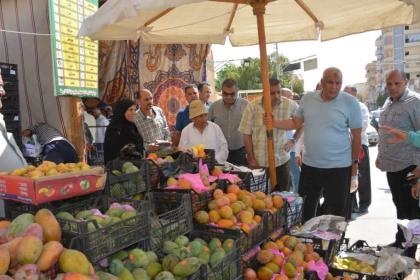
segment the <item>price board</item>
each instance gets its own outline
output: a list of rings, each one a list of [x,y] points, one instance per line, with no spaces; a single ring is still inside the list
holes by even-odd
[[[54,82],[54,91],[55,96],[67,96],[98,97],[98,43],[93,41],[86,37],[77,37],[78,32],[83,21],[86,17],[94,13],[98,8],[98,0],[50,0],[49,4],[50,10],[50,20],[53,64]]]

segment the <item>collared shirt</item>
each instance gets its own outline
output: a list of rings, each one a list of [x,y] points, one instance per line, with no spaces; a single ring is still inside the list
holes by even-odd
[[[31,127],[30,129],[37,137],[38,142],[43,146],[52,142],[55,141],[61,140],[66,141],[70,143],[69,141],[62,136],[58,130],[52,127],[45,123],[40,123]]]
[[[420,131],[414,132],[416,131],[412,131],[408,132],[408,137],[407,142],[415,146],[416,147],[420,148]]]
[[[179,146],[185,148],[191,148],[196,145],[203,144],[206,149],[215,149],[215,158],[218,163],[223,164],[226,162],[228,155],[228,146],[225,138],[222,131],[218,125],[212,122],[208,121],[208,125],[207,125],[202,133],[197,129],[195,127],[193,123],[191,123],[185,127],[182,131]]]
[[[137,110],[136,119],[135,123],[139,132],[143,138],[144,144],[149,145],[154,143],[158,140],[170,140],[170,134],[167,122],[165,116],[163,112],[160,107],[152,106],[153,116],[145,116],[141,110]]]
[[[181,132],[191,121],[189,117],[189,106],[186,106],[186,107],[179,111],[176,117],[175,130],[178,130],[176,131]]]
[[[249,102],[241,97],[238,97],[233,105],[229,107],[225,105],[222,99],[215,101],[211,106],[208,113],[208,119],[213,122],[217,124],[221,128],[226,139],[230,150],[236,150],[240,148],[244,147],[243,138],[242,133],[238,129],[240,123],[242,118],[243,113]]]
[[[302,98],[295,116],[304,119],[304,145],[303,162],[309,166],[319,168],[342,168],[352,166],[352,144],[349,129],[362,128],[361,111],[358,100],[350,95],[342,91],[333,99],[329,101],[323,101],[320,91],[306,93]]]
[[[251,135],[252,139],[253,149],[256,160],[259,166],[268,167],[267,145],[266,128],[263,122],[264,107],[263,109],[262,97],[248,104],[245,110],[239,127],[239,131],[244,134]],[[290,157],[289,153],[283,150],[283,148],[287,141],[287,134],[285,130],[275,128],[273,129],[275,158],[276,166],[280,166],[289,161]],[[273,117],[275,120],[284,119],[288,119],[292,117],[293,113],[297,110],[298,106],[296,102],[283,97],[282,96],[278,105],[273,107]]]
[[[369,125],[370,121],[370,115],[369,111],[367,107],[364,103],[360,102],[359,101],[359,105],[361,110],[362,123],[361,140],[362,145],[369,146],[367,131],[366,131]]]
[[[101,114],[96,120],[96,126],[95,139],[95,143],[104,143],[105,135],[107,126],[109,125],[109,121],[105,116]]]
[[[420,94],[406,89],[403,95],[399,100],[393,101],[389,98],[383,110],[380,115],[379,124],[397,128],[404,131],[415,131],[420,130]],[[404,169],[412,165],[420,166],[420,149],[406,142],[394,144],[387,143],[387,139],[391,136],[379,129],[379,139],[378,152],[379,166],[381,170],[389,172],[396,172]]]

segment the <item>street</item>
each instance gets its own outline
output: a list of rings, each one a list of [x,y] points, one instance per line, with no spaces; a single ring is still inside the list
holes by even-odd
[[[370,158],[371,177],[372,189],[372,202],[368,213],[358,217],[354,220],[350,222],[346,233],[346,237],[351,239],[350,243],[351,243],[357,240],[365,240],[370,246],[383,245],[393,242],[396,231],[396,225],[397,221],[396,216],[396,212],[386,178],[386,174],[375,167],[375,161],[378,151],[377,146],[369,148]]]

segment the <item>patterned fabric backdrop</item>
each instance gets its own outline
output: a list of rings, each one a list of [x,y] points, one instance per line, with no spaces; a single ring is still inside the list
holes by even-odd
[[[134,93],[141,88],[147,88],[154,94],[154,104],[162,108],[166,115],[168,122],[171,127],[175,124],[176,115],[179,110],[187,105],[187,103],[184,97],[183,89],[186,84],[195,83],[206,80],[206,58],[210,49],[210,45],[183,45],[179,44],[163,45],[157,45],[141,44],[137,41],[102,41],[100,47],[100,80],[99,84],[101,97],[107,104],[113,104],[121,98],[132,98]]]

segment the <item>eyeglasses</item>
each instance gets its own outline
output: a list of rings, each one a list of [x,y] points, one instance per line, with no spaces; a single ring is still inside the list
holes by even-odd
[[[271,96],[272,95],[281,94],[281,93],[280,89],[279,91],[270,91]]]
[[[222,95],[228,97],[234,97],[236,94],[236,92],[231,93],[225,92],[222,91]]]

